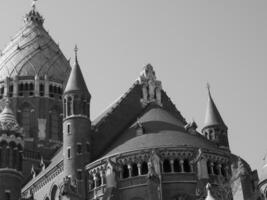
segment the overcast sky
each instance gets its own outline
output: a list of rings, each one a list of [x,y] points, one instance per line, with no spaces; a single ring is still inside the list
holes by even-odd
[[[91,111],[93,119],[118,97],[126,91],[138,76],[145,64],[150,63],[154,66],[158,79],[162,81],[163,87],[184,117],[189,121],[195,119],[201,131],[203,124],[207,100],[206,82],[210,82],[212,95],[223,118],[229,129],[229,139],[232,152],[244,158],[254,168],[261,169],[264,155],[267,151],[266,138],[267,86],[266,70],[267,62],[267,1],[263,0],[211,0],[192,1],[188,0],[104,0],[40,0],[37,5],[38,9],[45,19],[45,27],[60,46],[67,58],[73,57],[73,47],[77,42],[79,49],[79,61],[89,89],[92,95]],[[10,39],[23,24],[23,16],[30,10],[31,0],[0,0],[0,17],[1,21],[0,38],[0,49],[4,48]]]

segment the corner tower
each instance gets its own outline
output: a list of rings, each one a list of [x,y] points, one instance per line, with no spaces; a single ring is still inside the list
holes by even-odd
[[[3,110],[0,115],[0,181],[0,199],[4,199],[15,200],[20,199],[21,188],[23,179],[22,172],[23,147],[24,146],[23,141],[23,137],[21,131],[14,114],[10,107],[10,103],[8,100]]]
[[[228,129],[223,120],[215,104],[211,95],[210,88],[208,84],[208,102],[207,106],[205,119],[204,124],[204,126],[202,130],[203,135],[208,139],[216,143],[220,148],[229,149],[228,134]]]
[[[66,199],[76,199],[70,195],[73,193],[79,194],[81,199],[85,199],[85,174],[84,170],[85,166],[90,160],[90,133],[91,129],[90,112],[90,102],[91,96],[88,90],[83,77],[78,61],[77,57],[77,53],[78,49],[75,46],[75,61],[70,75],[63,95],[64,101],[63,109],[64,113],[63,126],[63,146],[64,168],[64,177],[66,177],[65,182],[72,185],[74,187],[65,187],[68,188],[74,188],[75,191],[66,191],[64,195],[69,197]]]

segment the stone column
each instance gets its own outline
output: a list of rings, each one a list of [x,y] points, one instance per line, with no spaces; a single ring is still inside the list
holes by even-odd
[[[6,167],[9,168],[9,164],[10,156],[9,158],[10,152],[10,146],[8,146],[10,145],[6,146],[6,160],[5,158]]]
[[[14,97],[18,97],[18,84],[19,80],[18,82],[18,78],[17,74],[14,78],[13,83],[13,95]]]
[[[179,160],[180,168],[181,168],[181,172],[184,173],[184,167],[183,163],[184,165],[184,160]]]
[[[214,175],[214,171],[213,166],[214,168],[214,163],[212,162],[210,162],[210,170],[212,175]]]
[[[141,163],[139,163],[137,164],[138,170],[138,174],[140,177],[141,173]]]
[[[174,173],[174,160],[172,159],[170,160],[171,168],[171,172]]]
[[[4,81],[4,97],[8,97],[9,91],[9,87],[10,83],[8,82],[10,82],[8,77],[6,77]]]
[[[222,171],[222,166],[223,165],[219,164],[216,166],[218,171],[219,175],[222,175],[221,169]]]
[[[13,149],[10,145],[9,154],[9,168],[13,168],[13,158],[14,160],[13,153]]]
[[[39,97],[40,93],[40,80],[38,75],[36,73],[35,77],[34,88],[34,92],[36,97]]]
[[[101,182],[101,186],[103,186],[105,182],[104,181],[104,173],[101,169],[100,174]]]
[[[129,163],[127,166],[129,171],[129,177],[132,177],[132,167]]]
[[[45,97],[49,97],[49,81],[47,75],[45,75],[44,80],[45,80],[44,83],[45,81],[44,88],[44,95]]]

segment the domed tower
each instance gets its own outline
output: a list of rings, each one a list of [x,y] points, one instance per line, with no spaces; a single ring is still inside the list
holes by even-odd
[[[91,128],[90,113],[90,102],[91,96],[88,90],[81,71],[77,58],[77,47],[75,47],[75,62],[73,67],[68,81],[64,93],[64,104],[63,109],[64,113],[63,126],[63,146],[64,168],[64,176],[69,179],[74,188],[77,186],[77,192],[81,195],[81,199],[84,199],[85,195],[85,175],[84,171],[85,165],[89,163],[90,157],[90,132]]]
[[[209,85],[208,87],[208,102],[207,106],[205,119],[204,124],[204,126],[202,130],[203,135],[208,139],[216,143],[220,148],[229,149],[228,135],[227,130],[228,132],[228,129],[223,120],[215,104],[211,95]]]
[[[18,200],[20,197],[22,182],[23,179],[22,172],[23,144],[23,137],[21,131],[14,114],[11,109],[9,103],[11,102],[7,102],[3,110],[0,115],[0,181],[0,199]]]
[[[26,15],[24,19],[24,25],[12,39],[10,43],[1,51],[0,58],[0,104],[4,104],[4,98],[7,97],[11,100],[12,104],[11,106],[20,125],[23,127],[25,135],[25,151],[29,150],[51,155],[61,146],[62,140],[62,93],[71,68],[67,60],[60,49],[43,26],[44,20],[37,9],[34,3],[31,9]],[[45,155],[46,160],[51,157]]]

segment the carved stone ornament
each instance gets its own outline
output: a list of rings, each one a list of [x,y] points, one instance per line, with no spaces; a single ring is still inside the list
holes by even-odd
[[[139,82],[142,86],[142,96],[143,98],[141,100],[142,105],[145,106],[150,103],[153,102],[161,106],[162,106],[161,98],[161,94],[162,86],[161,81],[158,81],[156,78],[155,72],[152,66],[152,65],[149,64],[145,66],[143,71],[141,73],[140,77]]]
[[[77,186],[76,182],[72,181],[70,177],[66,176],[65,178],[64,176],[63,183],[63,184],[61,188],[60,195],[65,196],[76,195],[77,193]]]

